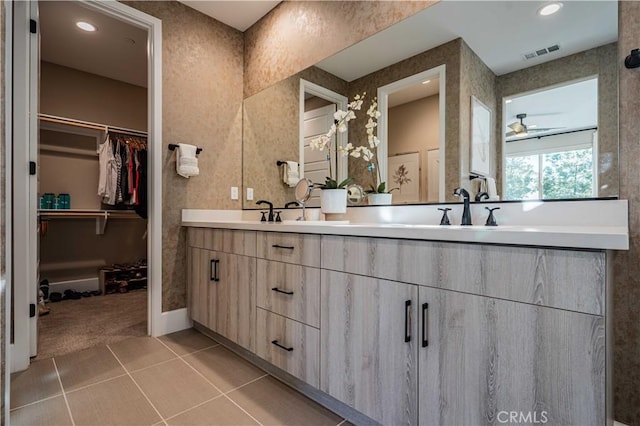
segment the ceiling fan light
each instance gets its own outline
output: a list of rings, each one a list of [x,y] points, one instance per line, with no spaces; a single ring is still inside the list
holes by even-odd
[[[538,10],[538,15],[543,16],[548,16],[556,13],[563,7],[563,3],[559,2],[554,2],[546,5],[542,7]]]

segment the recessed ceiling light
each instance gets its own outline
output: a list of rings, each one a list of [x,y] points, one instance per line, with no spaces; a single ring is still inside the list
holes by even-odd
[[[431,80],[426,80],[421,83],[423,84],[427,84],[431,82]]]
[[[508,104],[512,102],[512,101],[513,100],[509,99],[504,102],[507,104]]]
[[[538,126],[534,124],[526,126],[529,128],[535,128]]]
[[[78,21],[77,23],[76,21],[76,26],[82,30],[89,32],[94,32],[98,29],[95,26],[87,22],[82,21]]]
[[[538,14],[541,16],[548,16],[553,14],[557,12],[562,8],[563,4],[564,3],[558,2],[554,2],[546,5],[542,7],[538,10]]]

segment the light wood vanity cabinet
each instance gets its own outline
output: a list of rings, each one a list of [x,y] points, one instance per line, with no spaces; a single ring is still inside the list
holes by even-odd
[[[256,329],[256,354],[281,369],[315,387],[319,386],[320,305],[320,235],[314,235],[259,232],[257,238],[257,268],[258,272],[257,289],[257,301],[258,321]]]
[[[571,250],[341,236],[189,228],[189,310],[193,319],[248,349],[261,358],[384,425],[500,424],[514,411],[532,422],[544,419],[547,424],[601,425],[607,423],[605,353],[605,305],[606,256],[603,251]]]
[[[322,236],[321,389],[383,424],[496,424],[512,411],[547,419],[549,424],[601,425],[605,423],[605,342],[604,309],[605,259],[602,252],[558,250],[334,236]],[[407,300],[411,302],[409,314],[402,309]],[[411,337],[407,343],[402,338],[408,329]]]
[[[215,251],[205,248],[189,247],[188,272],[188,296],[190,315],[192,319],[245,348],[253,351],[255,347],[255,306],[256,258],[241,254],[248,253],[255,253],[255,232],[236,231],[237,235],[226,232],[210,232],[214,231],[223,231],[201,228],[188,228],[188,244],[196,244],[203,242],[204,247],[216,247],[225,248],[240,254]],[[253,241],[253,247],[244,244],[245,240]]]

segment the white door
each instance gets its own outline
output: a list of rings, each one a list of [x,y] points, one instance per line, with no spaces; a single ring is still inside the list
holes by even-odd
[[[38,105],[39,35],[37,30],[38,14],[38,2],[13,2],[13,100],[12,104],[13,148],[11,166],[13,174],[12,195],[12,237],[13,329],[13,342],[11,346],[11,371],[19,371],[28,368],[30,356],[35,356],[37,352],[37,300],[38,296],[37,259],[37,178],[36,173],[38,125],[37,120]]]
[[[439,149],[427,151],[427,202],[439,202],[440,176],[440,160]]]
[[[335,145],[336,143],[335,136],[332,137],[331,159],[327,150],[313,150],[308,146],[311,140],[327,133],[334,121],[334,114],[336,111],[336,104],[331,104],[320,108],[305,112],[303,120],[304,155],[302,169],[303,177],[310,179],[313,183],[324,183],[326,177],[330,175],[330,162],[335,177],[336,169]],[[307,206],[319,206],[319,189],[313,191]]]

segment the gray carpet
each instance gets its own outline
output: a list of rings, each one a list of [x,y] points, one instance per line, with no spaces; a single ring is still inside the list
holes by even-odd
[[[121,294],[117,293],[74,300],[65,300],[55,303],[46,303],[50,310],[50,314],[39,317],[38,330],[38,354],[36,359],[43,359],[61,355],[99,345],[109,344],[135,336],[142,336],[147,335],[147,290],[135,290],[128,293]]]

